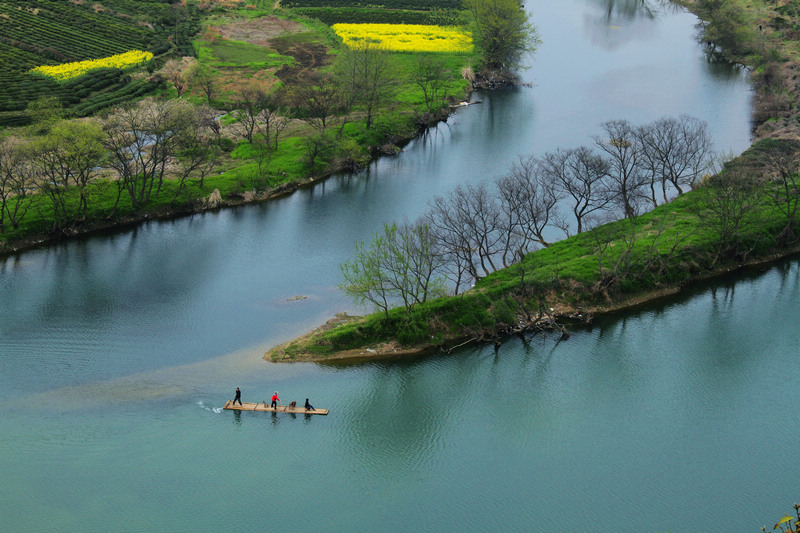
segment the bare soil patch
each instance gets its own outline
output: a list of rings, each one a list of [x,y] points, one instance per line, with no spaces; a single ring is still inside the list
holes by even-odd
[[[297,33],[308,31],[305,27],[296,22],[282,19],[272,16],[268,16],[256,19],[235,21],[222,25],[210,27],[222,37],[229,40],[241,41],[253,44],[272,48],[271,40],[282,35]]]
[[[323,44],[312,42],[289,42],[276,39],[272,41],[271,47],[282,55],[290,56],[295,59],[295,63],[293,67],[288,67],[292,70],[313,69],[321,68],[329,64],[331,59],[328,53],[328,48]],[[282,77],[280,71],[277,76]]]

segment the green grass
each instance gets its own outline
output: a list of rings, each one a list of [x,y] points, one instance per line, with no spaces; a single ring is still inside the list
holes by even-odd
[[[377,345],[391,339],[408,346],[442,343],[446,339],[472,337],[482,333],[488,336],[512,329],[523,316],[522,309],[535,316],[541,305],[565,310],[576,309],[601,309],[658,291],[681,286],[698,278],[736,267],[746,260],[778,254],[776,236],[786,224],[786,218],[774,205],[767,194],[762,193],[754,209],[757,217],[740,231],[744,252],[718,255],[720,238],[713,225],[699,218],[698,213],[706,195],[716,194],[713,184],[690,192],[637,218],[634,226],[627,220],[612,222],[528,254],[521,263],[498,271],[478,281],[472,289],[461,295],[441,298],[418,305],[409,313],[403,308],[390,309],[388,321],[383,313],[376,313],[357,321],[347,323],[291,346],[295,357],[302,353],[323,359],[339,351]],[[610,274],[630,239],[635,234],[634,244],[630,250],[630,271],[607,283]],[[599,247],[608,243],[600,262]]]
[[[291,57],[280,55],[272,49],[249,43],[222,39],[218,39],[212,43],[198,41],[196,47],[200,61],[208,64],[213,67],[242,66],[253,68],[277,68],[284,64],[289,64],[294,61]]]

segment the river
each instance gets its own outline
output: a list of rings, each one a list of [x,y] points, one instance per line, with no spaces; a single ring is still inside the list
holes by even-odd
[[[339,264],[350,258],[356,241],[370,239],[383,223],[418,217],[430,201],[461,183],[494,180],[520,155],[588,144],[604,120],[622,118],[640,123],[683,112],[707,121],[719,152],[740,152],[749,145],[751,91],[743,69],[707,59],[695,39],[695,18],[677,9],[648,14],[641,1],[528,1],[543,42],[525,78],[533,87],[473,96],[484,103],[459,110],[449,120],[408,145],[401,155],[381,159],[361,173],[337,176],[278,201],[164,222],[36,250],[0,262],[0,531],[216,531],[239,530],[322,531],[479,530],[528,531],[755,530],[791,509],[797,417],[787,384],[797,381],[798,264],[790,261],[742,279],[723,280],[650,307],[605,320],[561,343],[550,337],[508,341],[498,352],[471,347],[449,356],[332,367],[309,364],[276,365],[262,361],[263,351],[320,324],[340,311],[360,311],[337,290]],[[332,411],[328,417],[297,417],[220,411],[238,385],[245,401],[261,401],[277,389],[284,401],[305,399]]]

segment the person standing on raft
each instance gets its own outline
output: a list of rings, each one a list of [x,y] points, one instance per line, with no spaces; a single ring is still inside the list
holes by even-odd
[[[305,403],[305,407],[306,411],[315,411],[315,410],[311,404],[310,405],[309,400],[310,399],[306,398]]]
[[[239,388],[237,386],[236,390],[235,397],[232,404],[233,406],[238,401],[241,407],[242,404],[241,399],[241,392]]]
[[[280,400],[280,398],[278,396],[278,392],[276,391],[273,395],[271,401],[271,407],[275,409],[277,409],[277,402],[281,401]]]

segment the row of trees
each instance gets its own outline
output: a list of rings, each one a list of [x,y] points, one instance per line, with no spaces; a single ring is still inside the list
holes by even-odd
[[[710,169],[710,143],[703,122],[687,117],[662,119],[636,129],[624,121],[612,121],[602,125],[607,137],[595,137],[596,150],[584,147],[521,158],[508,173],[497,180],[493,189],[484,184],[459,186],[447,196],[434,198],[427,213],[413,224],[387,225],[369,246],[359,242],[354,258],[341,266],[344,281],[340,287],[358,300],[375,305],[387,315],[392,304],[401,300],[408,311],[427,297],[443,294],[448,286],[457,293],[488,274],[520,262],[527,252],[549,244],[547,235],[555,228],[569,235],[572,222],[580,233],[594,222],[626,217],[629,222],[593,232],[591,244],[599,269],[596,291],[601,293],[623,279],[659,276],[668,269],[681,244],[698,228],[715,235],[716,249],[710,256],[711,267],[721,258],[745,258],[763,239],[761,233],[774,208],[786,216],[786,225],[776,239],[781,246],[796,240],[794,231],[800,195],[800,151],[784,142],[762,147],[752,156],[757,163],[731,162],[694,197],[687,211],[702,223],[696,228],[667,234],[662,219],[645,245],[636,242],[639,206],[658,203],[654,190],[660,190],[665,202],[671,186],[680,195],[686,187],[696,187],[701,174]],[[639,244],[637,264],[631,253]],[[562,208],[573,216],[563,217]]]
[[[352,120],[360,120],[366,130],[375,130],[377,111],[396,107],[396,96],[405,84],[412,83],[423,97],[424,111],[413,109],[420,124],[425,124],[445,111],[447,90],[453,79],[453,74],[443,58],[428,54],[419,54],[414,56],[410,71],[403,71],[394,55],[369,43],[363,43],[357,47],[343,49],[330,72],[301,70],[286,78],[285,84],[269,91],[254,85],[243,89],[233,99],[234,113],[247,139],[262,158],[268,161],[271,153],[270,147],[287,124],[289,118],[297,119],[310,127],[312,133],[305,138],[306,162],[311,171],[319,158],[329,159],[342,139],[345,126]]]
[[[423,223],[431,227],[447,257],[456,291],[466,281],[480,279],[501,267],[508,267],[536,247],[549,245],[547,235],[558,229],[569,237],[573,227],[579,234],[598,222],[624,217],[633,218],[647,204],[658,205],[657,190],[662,193],[664,202],[672,187],[680,195],[686,187],[694,186],[701,175],[709,170],[712,163],[709,138],[704,122],[683,115],[679,119],[665,118],[637,128],[627,121],[615,120],[601,124],[605,135],[594,137],[596,149],[586,146],[521,158],[506,175],[496,181],[496,192],[491,193],[486,185],[460,186],[447,197],[435,199]],[[564,216],[562,209],[572,216]]]
[[[113,217],[122,197],[127,198],[134,209],[147,204],[153,195],[159,195],[165,179],[177,180],[176,196],[185,187],[190,176],[202,180],[213,168],[221,151],[218,125],[210,108],[194,106],[185,101],[148,99],[116,110],[97,120],[53,122],[43,135],[26,139],[10,137],[0,138],[0,233],[9,227],[16,229],[30,208],[38,209],[43,218],[52,221],[52,231],[64,231],[85,220],[94,195],[103,196],[105,204],[111,187],[111,207],[106,216]],[[98,185],[97,178],[110,168],[116,179],[104,181],[105,187]]]

